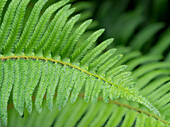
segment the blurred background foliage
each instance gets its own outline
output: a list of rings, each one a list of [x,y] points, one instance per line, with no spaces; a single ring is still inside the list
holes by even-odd
[[[105,28],[106,30],[105,34],[104,34],[103,38],[114,37],[115,39],[114,44],[118,47],[123,46],[127,46],[133,49],[134,50],[138,50],[142,52],[144,54],[164,55],[164,57],[168,57],[168,55],[170,47],[170,27],[169,29],[170,21],[170,15],[169,17],[170,7],[169,9],[170,1],[168,0],[141,0],[143,1],[137,0],[100,0],[100,2],[96,0],[97,1],[93,1],[93,2],[95,6],[93,18],[99,22],[99,26]]]
[[[116,47],[122,49],[124,53],[128,53],[124,50],[139,50],[142,54],[163,55],[166,60],[170,59],[168,54],[170,54],[169,49],[170,51],[170,27],[169,29],[170,23],[170,15],[169,17],[170,7],[169,9],[170,1],[168,0],[112,0],[100,0],[80,1],[74,1],[74,3],[80,4],[79,8],[86,8],[86,11],[83,12],[84,17],[91,18],[98,22],[97,28],[105,28],[106,30],[101,39],[102,40],[107,38],[114,37],[115,39],[113,45],[109,48]],[[126,46],[130,48],[121,48]]]
[[[98,41],[99,44],[102,40],[113,37],[115,39],[113,44],[109,47],[111,48],[115,47],[119,49],[118,52],[125,54],[135,50],[139,51],[143,54],[156,55],[162,55],[164,60],[170,61],[170,15],[169,17],[170,7],[169,9],[170,1],[168,0],[112,0],[73,0],[69,1],[74,5],[72,6],[77,8],[75,13],[82,13],[81,18],[79,22],[83,21],[90,18],[94,19],[95,22],[91,25],[90,30],[81,38],[80,43],[95,30],[101,28],[106,28],[105,32],[102,37]],[[50,0],[46,5],[43,10],[56,1],[57,0]],[[37,0],[33,0],[29,5],[30,11],[33,6]]]

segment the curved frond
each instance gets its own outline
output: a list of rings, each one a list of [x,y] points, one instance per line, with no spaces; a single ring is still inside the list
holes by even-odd
[[[116,65],[122,57],[124,55],[118,54],[114,54],[116,49],[111,49],[107,52],[103,53],[107,46],[112,43],[113,39],[109,39],[103,42],[99,45],[95,47],[93,45],[103,33],[105,29],[100,29],[93,33],[78,47],[76,47],[81,37],[88,30],[88,26],[92,23],[91,19],[85,21],[76,27],[74,26],[81,15],[72,16],[75,9],[70,7],[72,5],[66,5],[69,0],[62,0],[48,7],[40,17],[40,12],[47,0],[39,0],[35,5],[29,17],[25,27],[22,24],[27,6],[30,0],[12,0],[10,3],[3,20],[0,31],[0,48],[1,53],[0,58],[0,70],[4,70],[0,77],[1,84],[0,91],[0,118],[4,126],[7,125],[7,107],[10,95],[11,95],[14,107],[19,114],[23,116],[25,106],[27,111],[31,114],[33,105],[32,102],[32,96],[35,95],[35,108],[38,112],[42,112],[43,98],[46,97],[46,101],[49,109],[51,110],[54,108],[53,104],[60,109],[64,107],[69,99],[70,98],[71,103],[76,102],[80,92],[84,92],[84,100],[87,102],[95,102],[98,100],[98,96],[102,93],[104,102],[114,101],[119,98],[124,98],[130,101],[134,101],[143,105],[144,105],[157,115],[161,115],[155,106],[139,93],[138,89],[134,87],[134,83],[132,79],[131,72],[125,72],[126,66],[121,66],[117,67]],[[80,103],[75,112],[79,112],[79,109],[85,112],[86,105]],[[143,63],[143,58],[132,63],[134,68],[139,63]],[[71,116],[68,123],[72,126],[78,116],[73,121]],[[104,120],[99,123],[96,121],[91,125],[103,124]],[[97,119],[100,119],[104,111],[102,111]],[[107,105],[103,104],[102,108],[107,109]],[[153,60],[158,60],[159,58],[153,56]],[[107,116],[112,109],[110,105]],[[24,27],[22,32],[20,29]],[[152,58],[148,57],[148,61]],[[56,93],[58,97],[54,97]]]
[[[164,25],[163,23],[154,23],[156,24],[151,24],[149,25],[138,33],[133,39],[131,42],[130,41],[132,47],[137,50],[140,50],[145,43],[154,35],[161,29],[165,26]]]

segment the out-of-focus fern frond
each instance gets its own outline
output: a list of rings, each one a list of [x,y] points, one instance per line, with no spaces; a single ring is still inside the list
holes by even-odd
[[[161,36],[156,45],[151,49],[150,54],[155,55],[163,55],[166,51],[166,49],[167,51],[169,46],[170,48],[170,37],[169,36],[170,32],[170,28],[168,28]]]
[[[155,23],[157,24],[152,24],[148,26],[142,30],[136,35],[132,41],[133,42],[130,42],[132,48],[137,50],[141,50],[142,46],[144,46],[145,43],[148,42],[149,39],[152,39],[150,38],[163,27],[163,24],[161,23]]]
[[[168,33],[169,19],[168,15],[169,9],[168,4],[169,6],[169,1],[167,0],[162,1],[156,0],[152,2],[147,0],[140,2],[142,1],[134,1],[136,0],[128,1],[109,0],[105,1],[101,1],[96,10],[97,16],[95,13],[95,18],[99,21],[99,25],[105,27],[107,31],[104,37],[102,38],[113,36],[115,37],[115,44],[109,47],[124,45],[132,47],[135,50],[139,50],[146,54],[149,53],[155,54],[161,53],[166,56],[168,49],[169,51]],[[167,29],[167,33],[163,32]],[[159,39],[161,41],[156,41]],[[156,53],[156,52],[158,48],[158,52]]]

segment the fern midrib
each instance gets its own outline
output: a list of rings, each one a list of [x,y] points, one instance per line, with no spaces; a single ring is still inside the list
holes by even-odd
[[[34,59],[48,61],[56,63],[61,63],[59,64],[70,66],[70,67],[78,69],[78,70],[87,74],[91,76],[93,76],[104,81],[109,84],[121,89],[124,91],[127,91],[127,93],[132,94],[132,95],[134,94],[130,92],[124,88],[113,83],[104,78],[97,75],[89,72],[85,70],[84,70],[81,68],[74,65],[70,63],[65,62],[60,60],[55,60],[51,58],[48,58],[36,56],[27,56],[23,55],[19,56],[14,55],[12,56],[2,56],[1,55],[0,60],[15,59],[20,59],[18,58],[27,59]]]

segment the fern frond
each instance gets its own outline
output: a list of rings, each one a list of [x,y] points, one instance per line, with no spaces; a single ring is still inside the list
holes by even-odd
[[[158,55],[159,56],[151,55],[146,55],[148,56],[144,56],[134,59],[133,59],[126,64],[131,66],[130,67],[129,70],[132,70],[139,65],[146,63],[151,62],[157,61],[162,59],[162,56]]]
[[[138,33],[138,35],[136,35],[130,43],[131,43],[131,47],[135,48],[136,50],[140,50],[145,43],[155,34],[161,29],[165,26],[164,25],[163,23],[154,23],[156,24],[152,24],[148,26]]]
[[[150,72],[146,75],[143,76],[139,79],[137,84],[140,86],[137,86],[141,88],[143,86],[141,84],[145,85],[146,84],[152,80],[152,78],[157,77],[164,74],[165,75],[166,75],[170,74],[170,71],[168,70],[162,69],[158,69],[160,70],[157,70]],[[143,83],[140,82],[143,81]]]
[[[67,101],[71,91],[71,96],[70,99],[72,103],[75,102],[85,82],[85,100],[88,102],[92,95],[98,95],[101,90],[103,90],[106,95],[102,95],[105,97],[103,97],[106,103],[107,102],[109,98],[113,100],[119,98],[120,96],[123,97],[127,98],[129,100],[133,100],[146,105],[147,107],[151,108],[151,103],[150,103],[141,96],[139,94],[136,89],[132,88],[130,88],[128,84],[131,82],[127,82],[127,86],[123,84],[125,83],[120,81],[129,77],[129,73],[121,73],[113,78],[112,82],[116,83],[111,85],[110,86],[110,82],[105,79],[91,73],[87,72],[81,72],[79,68],[72,66],[73,67],[78,68],[73,71],[71,67],[71,64],[70,66],[66,63],[61,62],[60,64],[66,64],[59,71],[61,74],[57,76],[60,80],[59,81],[57,93],[59,94],[57,97],[57,101],[56,101],[58,108],[62,108]],[[48,89],[49,87],[51,91],[50,84],[53,81],[49,78],[55,79],[51,75],[51,74],[56,73],[56,69],[55,72],[52,71],[56,66],[52,63],[48,61],[42,63],[42,67],[41,78],[38,76],[40,79],[35,79],[37,83],[38,80],[39,82],[38,84],[31,84],[30,86],[26,85],[25,86],[27,86],[26,90],[29,94],[27,95],[30,97],[25,97],[25,99],[23,94],[24,92],[24,84],[20,87],[15,85],[17,82],[14,82],[14,91],[13,97],[14,105],[17,111],[22,115],[23,111],[23,101],[20,100],[24,100],[28,106],[27,107],[29,112],[31,111],[31,107],[27,104],[30,104],[30,98],[32,94],[35,90],[35,86],[38,85],[38,90],[36,93],[36,97],[35,104],[36,108],[40,113],[43,99],[44,96],[46,92],[46,90],[49,91]],[[33,60],[26,60],[22,59],[23,57],[21,59],[12,61],[16,61],[15,64],[14,68],[18,69],[20,70],[12,70],[16,73],[14,79],[17,79],[14,81],[18,81],[18,85],[20,84],[19,82],[25,83],[23,82],[25,81],[28,85],[28,81],[24,79],[30,79],[28,78],[32,75],[25,75],[29,72],[23,72],[21,71],[28,70],[28,65],[25,64],[29,63]],[[98,90],[93,92],[93,89],[96,83],[100,83],[101,89]],[[77,72],[77,77],[73,80],[71,79],[72,75],[76,70]],[[48,104],[49,108],[54,106]],[[97,98],[98,97],[94,96],[95,100],[95,102]],[[49,99],[48,102],[52,103]],[[16,87],[19,90],[15,90]],[[20,76],[18,75],[23,75],[25,76]],[[21,104],[17,106],[18,103]],[[17,99],[17,95],[19,96]],[[23,67],[21,66],[26,65]],[[20,67],[22,70],[19,69]],[[102,78],[100,79],[97,78]],[[71,86],[69,85],[72,84]],[[115,85],[120,85],[118,86]]]
[[[170,28],[168,28],[161,36],[158,41],[156,45],[151,49],[150,54],[156,55],[156,54],[160,55],[164,53],[166,51],[170,44],[169,41],[170,43],[170,37],[169,36],[170,32]]]
[[[138,91],[134,86],[134,82],[132,81],[131,72],[124,72],[126,66],[120,66],[116,68],[116,65],[122,57],[121,53],[114,55],[116,50],[112,49],[102,54],[101,53],[106,49],[108,45],[112,43],[113,39],[106,40],[96,47],[93,47],[94,44],[104,31],[103,29],[97,31],[90,35],[81,45],[76,48],[80,38],[85,32],[92,21],[91,19],[85,21],[75,29],[75,25],[80,16],[71,17],[75,9],[73,8],[69,9],[71,5],[66,5],[69,0],[62,0],[48,7],[40,18],[39,14],[44,4],[48,1],[38,1],[35,5],[23,31],[21,31],[21,26],[27,5],[30,0],[25,0],[21,1],[17,0],[12,0],[5,15],[0,31],[0,47],[4,47],[0,57],[0,69],[4,68],[3,74],[0,78],[1,83],[0,92],[1,99],[0,108],[0,118],[4,125],[7,125],[7,104],[9,100],[11,90],[13,89],[12,99],[14,107],[21,116],[24,114],[24,105],[27,111],[31,114],[33,105],[32,104],[32,100],[33,92],[35,95],[35,107],[38,112],[41,112],[43,104],[43,99],[46,95],[47,104],[50,111],[54,107],[53,103],[60,109],[64,107],[70,96],[71,103],[75,103],[81,91],[85,93],[84,98],[86,102],[93,101],[91,102],[96,102],[100,93],[102,92],[104,102],[109,102],[109,100],[114,100],[119,98],[123,98],[137,102],[144,105],[156,114],[160,116],[160,112],[144,97]],[[74,120],[70,117],[68,124],[73,125],[73,120],[75,123],[77,117]],[[81,103],[75,112],[78,112],[82,105]],[[143,61],[143,59],[134,64],[134,66]],[[107,105],[103,104],[104,109],[107,109]],[[57,96],[56,101],[54,96],[56,92]],[[153,57],[149,57],[148,61]],[[108,112],[111,111],[111,106]],[[101,118],[100,114],[98,119]],[[159,59],[154,57],[153,59]]]
[[[158,69],[163,68],[161,69],[165,68],[163,69],[170,68],[170,64],[167,62],[155,62],[153,61],[149,64],[143,65],[143,66],[133,72],[134,78],[138,78],[147,73],[148,72]]]

